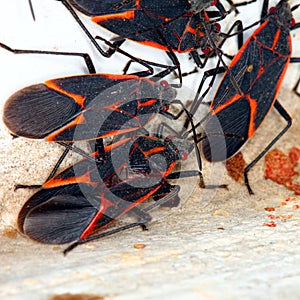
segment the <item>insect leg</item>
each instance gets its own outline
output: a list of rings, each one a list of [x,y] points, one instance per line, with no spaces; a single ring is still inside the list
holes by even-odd
[[[276,100],[274,104],[274,106],[281,116],[286,120],[287,124],[283,130],[273,139],[257,157],[245,168],[244,173],[244,181],[249,193],[250,194],[254,194],[250,186],[248,178],[248,173],[253,166],[266,154],[269,150],[285,133],[291,126],[292,124],[292,119],[288,113],[278,101]]]
[[[93,63],[89,55],[90,54],[85,53],[71,52],[57,52],[53,51],[35,50],[30,50],[14,49],[2,43],[0,43],[0,47],[6,50],[15,54],[40,54],[55,55],[74,56],[78,56],[83,58],[87,67],[88,71],[92,74],[97,72],[96,71]]]

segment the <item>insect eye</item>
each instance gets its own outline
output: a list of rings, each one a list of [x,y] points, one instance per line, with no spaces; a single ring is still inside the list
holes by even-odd
[[[165,80],[162,80],[160,83],[162,87],[168,88],[169,87],[169,83]]]
[[[294,18],[292,18],[290,22],[290,26],[292,27],[295,26],[296,22]]]
[[[270,7],[269,12],[270,13],[275,13],[276,11],[276,7],[274,6],[272,7]]]
[[[216,31],[220,31],[221,29],[221,25],[218,23],[216,23],[215,26]]]
[[[169,109],[169,105],[164,105],[161,110],[161,112],[167,112]]]
[[[186,159],[187,161],[188,155],[185,151],[183,154],[182,152],[181,159],[181,160],[185,161]]]
[[[202,52],[205,54],[209,54],[211,50],[210,48],[204,48],[206,49],[202,49]]]

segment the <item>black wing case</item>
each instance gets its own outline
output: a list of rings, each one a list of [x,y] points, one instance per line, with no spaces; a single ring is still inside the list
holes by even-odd
[[[175,51],[182,52],[189,51],[195,47],[195,37],[194,33],[196,30],[197,22],[199,22],[197,14],[189,13],[190,7],[189,1],[166,1],[163,3],[159,0],[152,1],[140,1],[140,5],[132,9],[125,10],[121,12],[117,11],[109,14],[100,14],[92,18],[94,22],[125,39],[126,38],[157,48],[167,51],[171,48]]]
[[[99,75],[83,75],[50,80],[43,84],[34,85],[23,89],[11,96],[6,103],[4,109],[4,122],[14,135],[37,139],[44,138],[48,141],[68,141],[89,140],[136,130],[145,125],[154,113],[158,112],[161,107],[160,97],[168,98],[170,96],[167,90],[163,96],[160,86],[149,80],[129,75],[97,74]]]
[[[219,87],[211,107],[211,116],[205,125],[205,131],[209,138],[202,142],[202,147],[204,155],[209,161],[222,161],[227,159],[236,153],[248,139],[252,137],[258,128],[262,123],[275,102],[278,93],[289,62],[289,58],[291,54],[290,47],[290,38],[288,32],[284,30],[278,31],[278,28],[269,22],[265,22],[243,46],[230,65],[231,74],[235,77],[244,95],[238,95],[230,82],[228,72],[224,77]],[[275,36],[276,32],[280,32],[280,36],[277,35],[277,39],[276,43],[270,37]]]
[[[42,243],[57,244],[64,244],[79,239],[82,233],[97,212],[97,210],[86,198],[82,193],[78,185],[71,185],[52,189],[42,189],[31,197],[26,203],[19,214],[18,220],[18,224],[21,231],[32,239],[36,240]]]

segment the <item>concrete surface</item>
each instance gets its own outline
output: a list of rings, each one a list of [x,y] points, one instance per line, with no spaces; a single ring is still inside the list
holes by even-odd
[[[32,192],[24,191],[13,192],[12,187],[15,182],[38,182],[48,168],[49,161],[42,166],[40,162],[48,152],[51,146],[35,142],[29,142],[19,139],[5,144],[1,142],[1,159],[6,160],[3,166],[4,177],[1,181],[2,205],[2,227],[6,230],[1,236],[1,299],[46,299],[46,296],[63,293],[90,293],[105,296],[105,299],[182,299],[266,299],[299,299],[299,266],[300,260],[299,229],[300,211],[292,208],[300,204],[300,199],[287,189],[263,178],[263,161],[254,170],[249,177],[256,194],[250,197],[244,187],[234,182],[225,174],[221,182],[229,184],[229,191],[217,190],[203,208],[203,191],[195,188],[193,194],[181,208],[173,209],[171,214],[149,225],[149,231],[143,232],[137,229],[115,235],[77,248],[66,257],[61,254],[63,247],[38,244],[20,235],[8,232],[9,226],[15,226],[15,219],[19,209]],[[259,149],[259,144],[277,124],[282,123],[273,112],[268,121],[243,152],[248,162]],[[296,116],[295,125],[278,144],[278,148],[284,150],[294,146],[299,137]],[[286,99],[287,107],[291,107],[297,103],[295,98]],[[22,157],[23,153],[29,153],[20,166],[18,157]],[[135,249],[134,244],[146,244],[144,249]],[[275,220],[276,227],[262,226]],[[276,210],[271,213],[263,209],[272,206]],[[269,214],[277,215],[280,219],[270,219]],[[295,116],[299,115],[299,106],[294,112]],[[286,204],[282,205],[288,197],[292,197]]]

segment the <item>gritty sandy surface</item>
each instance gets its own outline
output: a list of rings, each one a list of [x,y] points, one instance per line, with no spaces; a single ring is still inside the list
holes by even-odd
[[[298,299],[300,294],[299,281],[300,246],[299,241],[299,211],[293,209],[294,205],[300,204],[300,199],[287,189],[263,178],[264,165],[262,161],[250,174],[251,183],[255,191],[255,195],[250,197],[245,188],[226,175],[222,163],[218,166],[224,174],[221,182],[229,184],[229,191],[220,190],[207,192],[199,190],[192,181],[183,183],[187,189],[194,189],[192,196],[182,196],[188,198],[181,208],[172,209],[172,212],[158,212],[158,216],[166,216],[151,223],[148,231],[143,232],[138,229],[126,232],[77,248],[65,258],[62,254],[63,247],[56,247],[38,244],[18,234],[12,238],[7,232],[9,226],[15,227],[15,222],[18,211],[24,202],[32,192],[23,190],[13,191],[13,183],[36,183],[47,176],[47,172],[56,159],[48,157],[49,152],[58,157],[61,150],[58,146],[18,139],[12,141],[9,135],[5,133],[1,141],[2,178],[1,183],[1,227],[7,231],[1,235],[1,253],[2,263],[0,278],[2,299],[44,299],[49,295],[64,293],[92,293],[104,296],[108,299],[180,299],[183,295],[187,299],[236,299],[242,297],[246,299],[264,299],[266,294],[274,299]],[[258,134],[243,150],[246,161],[250,161],[259,151],[259,146],[278,124],[285,125],[273,111],[268,120]],[[292,147],[299,138],[297,119],[299,115],[299,105],[295,105],[297,98],[286,99],[287,107],[295,107],[293,114],[295,120],[293,128],[280,140],[276,147],[284,151]],[[271,224],[270,213],[279,217],[274,220],[276,227],[263,226],[264,223]],[[146,244],[144,249],[133,248],[136,243]],[[212,169],[209,164],[205,164],[206,174]],[[265,211],[268,206],[276,209],[272,213]],[[292,197],[285,205],[281,204],[288,197]],[[293,216],[285,219],[289,215]]]

